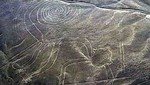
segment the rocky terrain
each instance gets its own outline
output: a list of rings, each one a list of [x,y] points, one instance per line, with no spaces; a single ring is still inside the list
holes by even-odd
[[[0,3],[0,85],[150,85],[150,0],[1,0]]]

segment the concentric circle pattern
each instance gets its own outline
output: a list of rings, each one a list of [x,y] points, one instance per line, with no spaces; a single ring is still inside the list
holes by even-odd
[[[36,17],[36,18],[38,22],[38,23],[47,24],[61,24],[66,22],[70,20],[74,17],[75,17],[75,16],[78,12],[75,8],[68,6],[68,4],[63,3],[55,1],[44,1],[40,2],[36,4],[35,3],[32,7],[27,10],[29,13],[26,13],[30,16],[28,16],[30,20],[31,16],[29,15],[37,16]]]

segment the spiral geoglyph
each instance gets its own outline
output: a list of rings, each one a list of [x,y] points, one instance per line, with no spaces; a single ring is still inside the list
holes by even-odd
[[[55,1],[41,1],[43,2],[39,2],[35,4],[33,5],[35,6],[30,6],[32,7],[27,10],[30,13],[26,13],[27,15],[26,19],[27,18],[29,18],[31,22],[35,20],[32,20],[35,19],[35,18],[32,19],[31,16],[36,16],[37,21],[36,19],[37,22],[38,20],[38,23],[43,24],[61,24],[66,22],[70,20],[76,16],[79,12],[78,10],[73,7],[69,6],[69,4]]]

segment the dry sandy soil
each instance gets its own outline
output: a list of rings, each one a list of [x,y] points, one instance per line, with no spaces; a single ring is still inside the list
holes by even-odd
[[[150,0],[1,0],[0,3],[0,85],[150,85]]]

